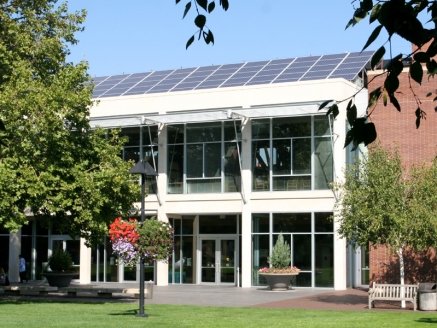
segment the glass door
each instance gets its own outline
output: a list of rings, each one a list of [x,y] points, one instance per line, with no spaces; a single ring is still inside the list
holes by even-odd
[[[216,284],[235,284],[235,280],[236,274],[235,270],[236,256],[236,238],[218,237],[216,238],[201,239],[200,246],[201,244],[201,254],[200,258],[201,264],[200,281],[201,283]]]
[[[369,264],[369,252],[367,247],[359,247],[356,251],[356,286],[361,287],[368,287],[369,285],[369,275],[370,271]]]

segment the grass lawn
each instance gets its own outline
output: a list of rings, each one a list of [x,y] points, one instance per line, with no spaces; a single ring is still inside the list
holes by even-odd
[[[146,305],[145,313],[149,314],[149,318],[138,318],[133,315],[138,311],[138,304],[102,303],[62,303],[35,301],[0,300],[0,327],[133,327],[267,327],[333,327],[426,327],[430,327],[430,324],[437,324],[437,318],[435,314],[422,312],[387,312],[365,311],[319,311],[292,309],[278,309],[222,307],[209,307],[174,305]]]

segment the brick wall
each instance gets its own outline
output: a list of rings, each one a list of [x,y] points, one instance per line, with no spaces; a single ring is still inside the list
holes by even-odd
[[[403,72],[400,76],[400,87],[396,96],[402,109],[400,113],[390,102],[385,108],[381,99],[371,114],[369,120],[375,124],[378,136],[378,140],[383,146],[390,147],[397,146],[404,164],[407,168],[413,165],[419,165],[424,161],[428,163],[437,156],[437,114],[434,109],[437,103],[432,101],[435,95],[426,98],[426,93],[437,90],[437,80],[432,78],[429,80],[425,71],[422,86],[411,80],[411,90],[407,72]],[[437,281],[436,268],[437,261],[435,251],[431,250],[427,252],[414,253],[408,250],[404,253],[405,263],[405,283],[432,282]],[[385,247],[380,247],[376,249],[371,249],[369,254],[370,274],[370,282],[389,283],[400,283],[399,263],[398,258]],[[420,127],[416,128],[416,117],[415,112],[418,106],[412,91],[416,94],[421,103],[420,108],[426,112],[426,120],[421,120]],[[370,92],[383,84],[386,75],[373,80],[368,87]],[[368,76],[370,81],[373,76]]]

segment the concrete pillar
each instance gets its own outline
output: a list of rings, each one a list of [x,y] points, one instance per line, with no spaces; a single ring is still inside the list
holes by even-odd
[[[240,268],[241,278],[240,285],[244,288],[251,287],[252,283],[252,258],[251,235],[251,220],[252,216],[251,214],[250,197],[252,188],[251,155],[251,128],[248,120],[245,120],[242,130],[242,180],[244,184],[245,199],[246,203],[242,201],[241,212],[241,219],[242,225],[241,230],[242,240],[240,245],[242,257],[241,261],[242,267]]]
[[[156,280],[155,282],[157,286],[167,286],[168,284],[168,265],[169,264],[158,261],[157,263],[156,261]]]
[[[18,266],[19,260],[19,256],[21,252],[21,229],[16,233],[10,233],[9,240],[9,278],[10,282],[19,282],[19,270]]]
[[[88,248],[85,244],[85,239],[81,237],[80,242],[80,284],[90,284],[91,282],[91,248]]]

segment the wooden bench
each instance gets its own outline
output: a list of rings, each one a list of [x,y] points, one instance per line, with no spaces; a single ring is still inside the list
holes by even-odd
[[[374,306],[374,301],[380,300],[395,301],[409,301],[413,303],[415,312],[417,309],[417,295],[418,285],[411,285],[389,284],[377,284],[373,281],[373,287],[369,289],[369,310]]]
[[[40,295],[46,295],[50,292],[57,292],[59,288],[55,287],[45,286],[0,286],[0,290],[4,290],[5,291],[5,295],[20,295],[22,290],[23,291],[30,291],[39,292]]]
[[[61,287],[57,290],[60,292],[67,292],[68,296],[75,297],[77,296],[77,293],[97,293],[97,296],[103,298],[111,298],[113,293],[134,294],[134,298],[138,298],[139,300],[140,294],[139,289],[135,289],[129,288],[131,289],[121,288],[111,288],[93,287],[89,286],[83,287],[76,286],[74,287]],[[147,283],[144,293],[145,294],[145,298],[149,299],[153,299],[153,283]]]

